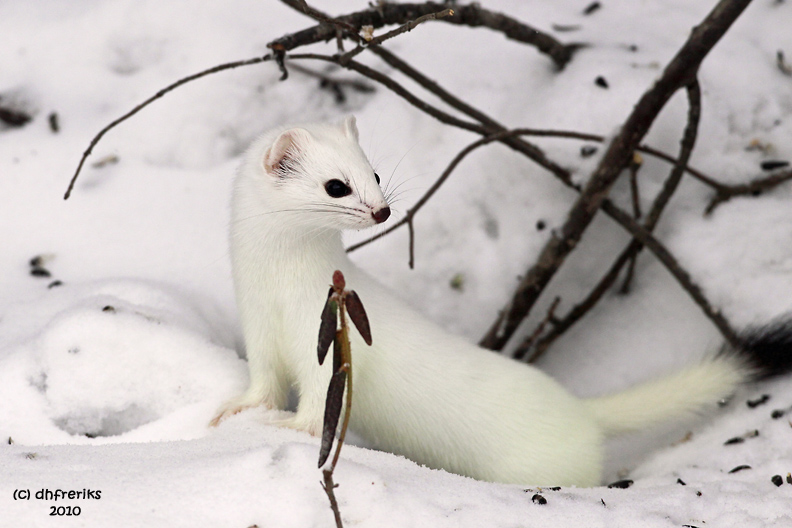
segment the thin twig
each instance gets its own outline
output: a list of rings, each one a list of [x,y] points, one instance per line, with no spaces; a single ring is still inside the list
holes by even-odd
[[[328,497],[330,503],[331,509],[333,512],[336,525],[337,528],[343,528],[343,525],[337,500],[334,493],[334,489],[338,486],[334,483],[333,476],[333,472],[329,470],[323,470],[323,480],[322,486]]]
[[[787,181],[792,180],[792,170],[787,170],[762,178],[757,178],[745,184],[727,185],[722,185],[717,189],[716,194],[711,200],[705,210],[705,215],[711,214],[716,207],[736,196],[747,195],[755,196],[778,185]]]
[[[104,127],[91,141],[87,149],[83,154],[76,170],[69,184],[64,196],[64,200],[68,199],[85,162],[92,152],[94,147],[102,138],[109,131],[128,119],[153,102],[182,85],[207,75],[213,74],[221,71],[259,63],[271,60],[272,56],[268,54],[262,57],[238,61],[219,65],[185,77],[160,90],[155,94],[125,114]]]
[[[642,213],[640,203],[640,195],[638,183],[638,174],[642,165],[643,161],[637,152],[633,154],[633,159],[629,167],[630,194],[632,199],[633,217],[637,220],[641,219]],[[637,253],[633,253],[628,262],[624,280],[620,289],[620,293],[625,294],[629,292],[637,261]]]
[[[443,172],[430,187],[413,206],[409,209],[401,220],[380,233],[346,248],[349,253],[375,240],[384,236],[406,224],[410,227],[410,259],[411,265],[413,260],[412,239],[412,223],[414,218],[417,213],[439,189],[463,159],[473,151],[480,147],[508,136],[515,136],[532,132],[532,129],[515,129],[515,130],[499,132],[479,139],[471,143],[461,150],[452,160]]]
[[[528,350],[530,350],[533,346],[534,342],[541,337],[548,323],[556,323],[555,311],[560,303],[561,299],[560,297],[556,297],[553,301],[548,309],[545,317],[530,335],[518,346],[513,355],[513,359],[523,359]],[[535,360],[532,357],[529,362]]]
[[[383,42],[402,34],[410,31],[422,23],[431,20],[436,20],[447,16],[451,16],[455,13],[453,9],[446,9],[436,13],[429,13],[414,20],[411,20],[397,28],[377,37],[375,37],[368,41],[365,40],[355,48],[344,54],[339,57],[339,61],[342,65],[352,58],[368,48],[378,46]]]

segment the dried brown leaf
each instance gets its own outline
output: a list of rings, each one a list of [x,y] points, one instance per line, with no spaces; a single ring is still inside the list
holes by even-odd
[[[352,321],[368,346],[372,345],[372,337],[369,322],[365,310],[361,301],[355,291],[349,291],[346,296],[345,302],[347,311]]]
[[[326,462],[332,448],[342,408],[343,398],[346,381],[346,371],[336,371],[332,377],[328,389],[325,408],[323,431],[321,445],[318,467],[322,467]]]
[[[337,326],[337,319],[338,303],[329,296],[322,313],[321,317],[321,321],[318,338],[318,345],[317,349],[319,364],[322,366],[330,345],[335,338]]]

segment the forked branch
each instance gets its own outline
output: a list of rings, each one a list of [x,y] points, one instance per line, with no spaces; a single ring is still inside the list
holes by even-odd
[[[617,136],[613,139],[603,157],[571,210],[564,224],[547,243],[537,259],[537,263],[527,270],[510,301],[503,309],[480,343],[484,347],[499,350],[504,348],[528,314],[551,279],[577,244],[600,208],[609,204],[605,202],[611,187],[631,157],[659,113],[674,93],[694,80],[701,62],[751,1],[749,0],[721,0],[700,25],[695,28],[688,39],[665,69],[658,81],[640,99]],[[638,224],[610,204],[605,210],[611,216],[616,218],[636,236]]]

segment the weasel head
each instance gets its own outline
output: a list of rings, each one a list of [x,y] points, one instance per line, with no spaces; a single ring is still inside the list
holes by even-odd
[[[355,118],[351,116],[339,123],[307,125],[282,129],[266,134],[253,143],[242,168],[243,174],[254,187],[245,190],[256,194],[255,198],[269,213],[288,212],[288,220],[310,228],[360,229],[384,222],[390,215],[390,208],[379,186],[379,179],[359,146]]]

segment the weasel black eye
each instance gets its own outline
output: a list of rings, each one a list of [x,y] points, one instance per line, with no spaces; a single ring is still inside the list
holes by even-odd
[[[374,173],[375,179],[378,185],[379,183],[380,185],[380,178],[377,173]]]
[[[340,198],[348,195],[352,193],[351,188],[341,181],[336,179],[334,179],[329,181],[325,184],[325,188],[328,195],[334,198]]]

